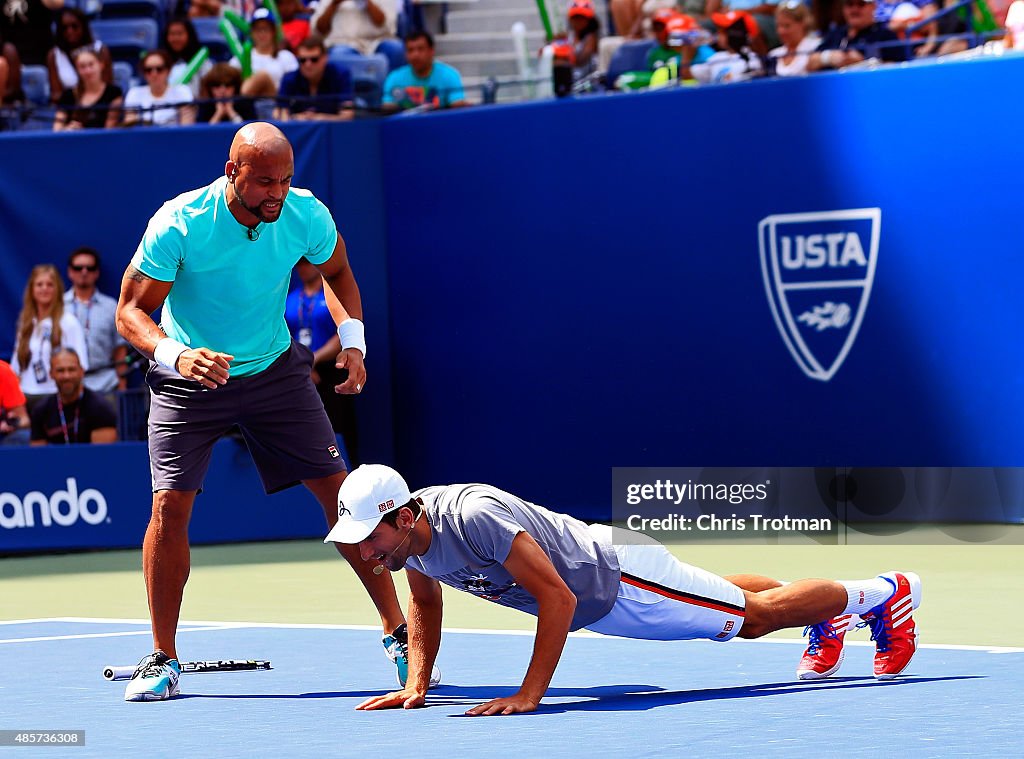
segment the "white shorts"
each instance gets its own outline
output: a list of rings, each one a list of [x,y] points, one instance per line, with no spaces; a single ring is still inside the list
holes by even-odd
[[[651,640],[682,640],[704,638],[720,641],[730,640],[741,630],[745,614],[745,598],[741,589],[715,574],[679,561],[663,545],[653,542],[649,544],[614,545],[621,572],[621,578],[616,602],[611,611],[597,622],[587,625],[586,629],[604,634]],[[590,525],[591,531],[600,535],[601,528],[608,530],[607,542],[611,542],[611,528],[603,525]]]

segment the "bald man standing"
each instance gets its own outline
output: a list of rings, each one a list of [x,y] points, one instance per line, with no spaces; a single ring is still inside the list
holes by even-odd
[[[341,393],[360,393],[366,380],[361,300],[343,243],[328,209],[307,190],[291,187],[294,161],[291,145],[280,130],[266,122],[242,126],[232,141],[223,175],[209,185],[169,200],[155,213],[123,278],[116,318],[119,333],[153,362],[146,376],[151,392],[149,435],[153,498],[152,513],[143,546],[143,563],[155,650],[141,661],[125,692],[126,701],[161,701],[179,693],[175,635],[190,564],[188,526],[195,497],[202,487],[214,443],[235,425],[239,425],[268,494],[303,482],[321,504],[329,527],[337,521],[337,493],[346,473],[330,423],[310,377],[312,353],[291,338],[283,313],[292,269],[302,257],[316,266],[324,277],[329,302],[333,293],[341,347],[336,366],[347,369],[349,378],[335,389]],[[338,545],[340,553],[349,559],[381,615],[387,649],[404,675],[404,617],[389,575],[375,575],[354,546]],[[163,305],[159,326],[148,316]]]

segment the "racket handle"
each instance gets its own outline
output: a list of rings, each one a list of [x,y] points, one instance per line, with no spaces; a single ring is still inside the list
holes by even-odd
[[[134,665],[120,666],[109,665],[103,668],[103,678],[109,681],[126,680],[131,679],[136,668]]]

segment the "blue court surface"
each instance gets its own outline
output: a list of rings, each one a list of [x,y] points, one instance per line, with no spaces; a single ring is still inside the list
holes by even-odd
[[[142,621],[59,619],[0,622],[0,730],[85,730],[85,747],[46,747],[39,755],[85,757],[413,756],[422,759],[485,757],[714,756],[805,757],[816,756],[1003,757],[1024,755],[1024,650],[922,646],[903,678],[879,683],[870,676],[873,647],[860,640],[850,645],[840,676],[819,682],[798,682],[793,673],[802,649],[796,642],[645,642],[589,635],[571,636],[545,702],[536,713],[503,718],[462,718],[462,711],[476,703],[515,691],[531,655],[532,634],[446,630],[438,662],[446,683],[431,693],[428,708],[412,711],[357,712],[352,708],[364,698],[394,689],[394,671],[379,642],[379,630],[336,626],[182,623],[178,640],[183,659],[270,658],[273,671],[182,675],[182,695],[167,703],[125,703],[122,683],[102,680],[103,665],[132,664],[149,651],[149,626]],[[0,756],[34,754],[34,747],[7,747]]]

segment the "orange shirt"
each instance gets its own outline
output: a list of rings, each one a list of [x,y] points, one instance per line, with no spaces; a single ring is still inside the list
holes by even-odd
[[[10,409],[22,406],[26,403],[26,399],[20,388],[20,386],[17,376],[7,362],[0,361],[0,408],[6,409]]]

